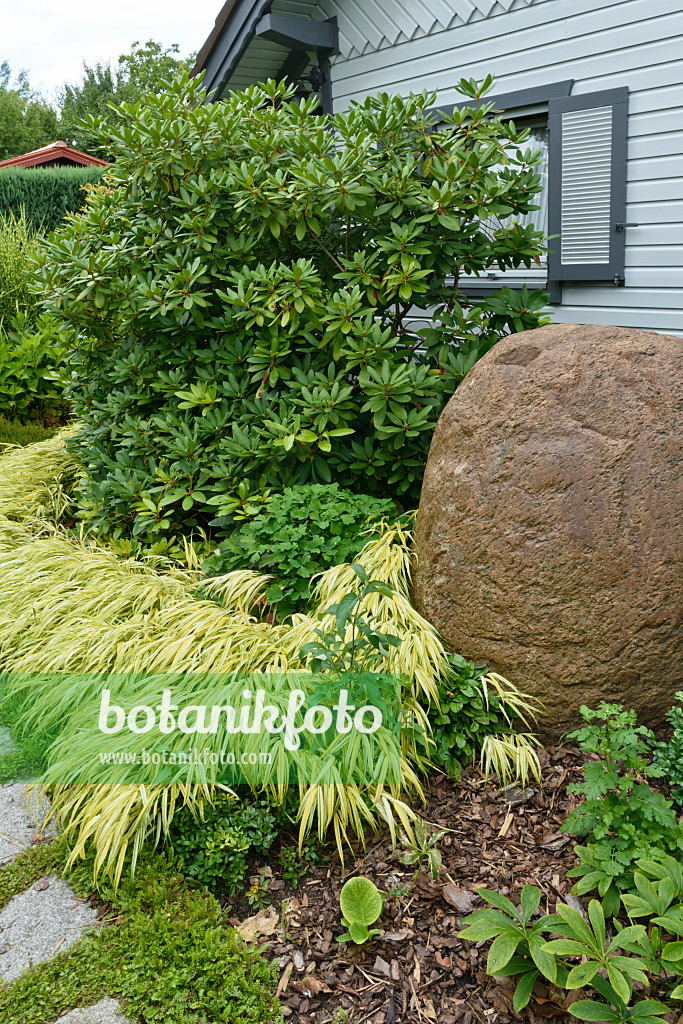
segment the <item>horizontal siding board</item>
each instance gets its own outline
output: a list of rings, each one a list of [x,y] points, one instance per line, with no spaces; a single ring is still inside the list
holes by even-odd
[[[660,202],[655,201],[635,202],[628,203],[628,221],[638,222],[639,224],[656,225],[670,224],[675,228],[680,230],[679,225],[683,225],[683,199],[678,201]]]
[[[634,115],[658,113],[667,114],[669,108],[676,107],[683,108],[683,84],[673,84],[661,85],[654,89],[650,88],[643,88],[630,96],[630,113]]]
[[[629,137],[633,139],[645,136],[657,136],[678,134],[683,138],[683,104],[681,106],[659,111],[651,110],[641,113],[630,112],[629,119]]]
[[[683,286],[683,276],[680,267],[661,267],[657,268],[648,267],[626,268],[626,288],[672,288],[680,290]],[[681,317],[683,321],[683,296],[682,294],[681,309]]]
[[[628,151],[629,161],[633,162],[642,161],[649,161],[653,159],[669,158],[673,155],[683,155],[683,123],[680,131],[664,134],[632,137],[629,142]],[[678,160],[680,170],[682,161]]]
[[[636,182],[654,180],[660,180],[664,178],[675,178],[683,173],[683,162],[679,156],[665,156],[655,156],[639,159],[628,159],[628,182]]]
[[[653,309],[636,310],[626,307],[575,306],[567,304],[559,308],[551,307],[555,311],[554,320],[559,323],[576,323],[597,324],[630,327],[646,330],[651,330],[679,335],[683,335],[683,325],[680,312],[676,311]]]
[[[671,58],[671,39],[661,37],[638,44],[637,26],[628,26],[624,31],[631,41],[606,53],[599,48],[605,44],[604,37],[593,36],[572,41],[571,48],[565,40],[555,45],[541,43],[525,53],[527,64],[534,63],[537,72],[542,68],[544,82],[557,81],[572,77],[588,81],[609,65],[610,77],[632,71],[634,65],[646,71],[651,81],[652,67]],[[520,56],[516,51],[496,57],[483,53],[475,59],[470,51],[466,69],[460,63],[451,63],[450,53],[437,68],[433,57],[410,63],[409,69],[402,63],[376,69],[370,77],[364,74],[365,82],[362,92],[383,90],[405,92],[408,77],[414,88],[438,89],[446,81],[451,82],[461,71],[476,78],[482,78],[491,71],[500,79],[514,74],[519,70]],[[349,86],[356,92],[359,86],[352,78],[339,82],[338,90],[342,95]],[[676,18],[679,36],[683,39],[683,12]],[[590,88],[574,89],[574,95],[595,90],[591,84]],[[610,34],[610,41],[615,42],[616,31]],[[681,71],[681,62],[677,61],[679,78]],[[413,44],[405,44],[406,51]]]
[[[626,250],[626,266],[634,268],[655,267],[678,267],[683,268],[683,245],[659,245],[643,246],[629,245]],[[683,287],[683,271],[680,275],[681,284]]]
[[[640,60],[634,61],[635,67],[622,66],[622,62],[612,71],[612,61],[611,58],[596,71],[591,70],[590,74],[578,81],[573,90],[574,95],[610,88],[619,78],[623,85],[627,77],[627,83],[632,93],[638,93],[652,83],[653,71],[651,66],[641,66]],[[656,66],[657,80],[664,86],[678,85],[682,76],[682,63],[680,57],[671,57],[665,45],[660,52],[663,56]],[[681,50],[681,39],[669,41],[671,49],[676,48],[677,55]]]
[[[572,285],[564,285],[564,302],[577,306],[586,306],[599,305],[606,308],[620,307],[633,308],[653,308],[680,311],[681,303],[681,289],[671,288],[629,288],[625,287],[606,289]]]
[[[629,222],[638,223],[639,227],[626,228],[626,240],[627,252],[631,246],[663,246],[680,244],[683,236],[683,230],[680,223],[662,223],[648,224],[643,217],[632,221],[633,213],[629,211]]]

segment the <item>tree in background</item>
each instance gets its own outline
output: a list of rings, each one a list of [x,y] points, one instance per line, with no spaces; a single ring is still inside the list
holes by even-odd
[[[36,149],[55,141],[58,137],[58,112],[37,92],[31,89],[26,70],[21,70],[13,82],[11,66],[4,60],[0,65],[0,160],[10,158]]]
[[[150,39],[142,46],[137,40],[132,44],[130,52],[119,56],[116,67],[98,62],[91,67],[84,60],[82,81],[76,85],[64,84],[59,96],[61,111],[60,130],[65,141],[77,148],[106,158],[107,152],[92,134],[76,123],[76,119],[90,114],[102,117],[116,126],[121,118],[109,108],[109,104],[135,103],[146,94],[160,92],[160,83],[173,78],[178,71],[192,68],[195,58],[194,54],[184,58],[180,56],[177,43],[164,50],[161,44]]]

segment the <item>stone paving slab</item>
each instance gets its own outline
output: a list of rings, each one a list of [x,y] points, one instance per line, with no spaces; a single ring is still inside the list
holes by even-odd
[[[96,910],[90,905],[78,899],[69,884],[53,875],[40,880],[25,892],[14,897],[0,913],[0,978],[6,982],[16,979],[26,968],[49,959],[54,955],[67,949],[79,939],[85,930],[96,923]]]
[[[32,836],[37,833],[43,822],[48,805],[44,804],[41,810],[37,793],[32,794],[29,808],[27,810],[26,783],[15,783],[0,786],[0,866],[8,862],[31,843]],[[52,830],[48,827],[45,834],[52,834]]]
[[[58,1018],[58,1024],[126,1024],[127,1017],[122,1016],[123,1012],[119,1007],[119,1003],[115,1000],[107,998],[101,1000],[96,1004],[87,1008],[80,1008],[73,1010]]]
[[[76,895],[67,882],[51,875],[39,881],[25,892],[14,897],[0,913],[0,982],[11,982],[27,968],[49,959],[73,945],[96,921],[96,910]],[[8,863],[23,849],[31,845],[32,838],[44,821],[47,805],[40,806],[37,793],[33,795],[27,807],[26,783],[0,785],[0,866]],[[115,999],[104,998],[92,1007],[73,1009],[58,1019],[62,1024],[130,1024]],[[0,729],[0,754],[12,749],[8,730]],[[45,833],[54,834],[54,828],[49,824]]]

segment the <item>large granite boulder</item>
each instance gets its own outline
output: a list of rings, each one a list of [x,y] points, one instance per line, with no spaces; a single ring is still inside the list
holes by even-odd
[[[660,727],[676,693],[683,685],[683,338],[614,327],[554,325],[510,337],[496,346],[472,370],[440,417],[430,450],[416,526],[414,596],[417,608],[439,630],[449,649],[488,664],[546,704],[540,733],[552,739],[580,724],[579,706],[606,700],[637,709],[640,723]]]

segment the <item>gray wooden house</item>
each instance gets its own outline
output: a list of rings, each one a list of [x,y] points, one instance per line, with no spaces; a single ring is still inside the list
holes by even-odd
[[[545,268],[470,280],[465,287],[477,294],[507,284],[548,288],[556,321],[630,326],[683,335],[683,0],[227,0],[198,56],[195,71],[206,70],[205,83],[219,97],[267,78],[289,78],[303,93],[317,91],[324,111],[338,111],[371,93],[437,90],[437,104],[445,109],[457,99],[452,86],[463,76],[481,79],[491,71],[498,80],[493,99],[518,123],[531,127],[538,147],[548,154],[544,169],[547,182],[542,209],[532,216],[538,225],[559,236]]]

